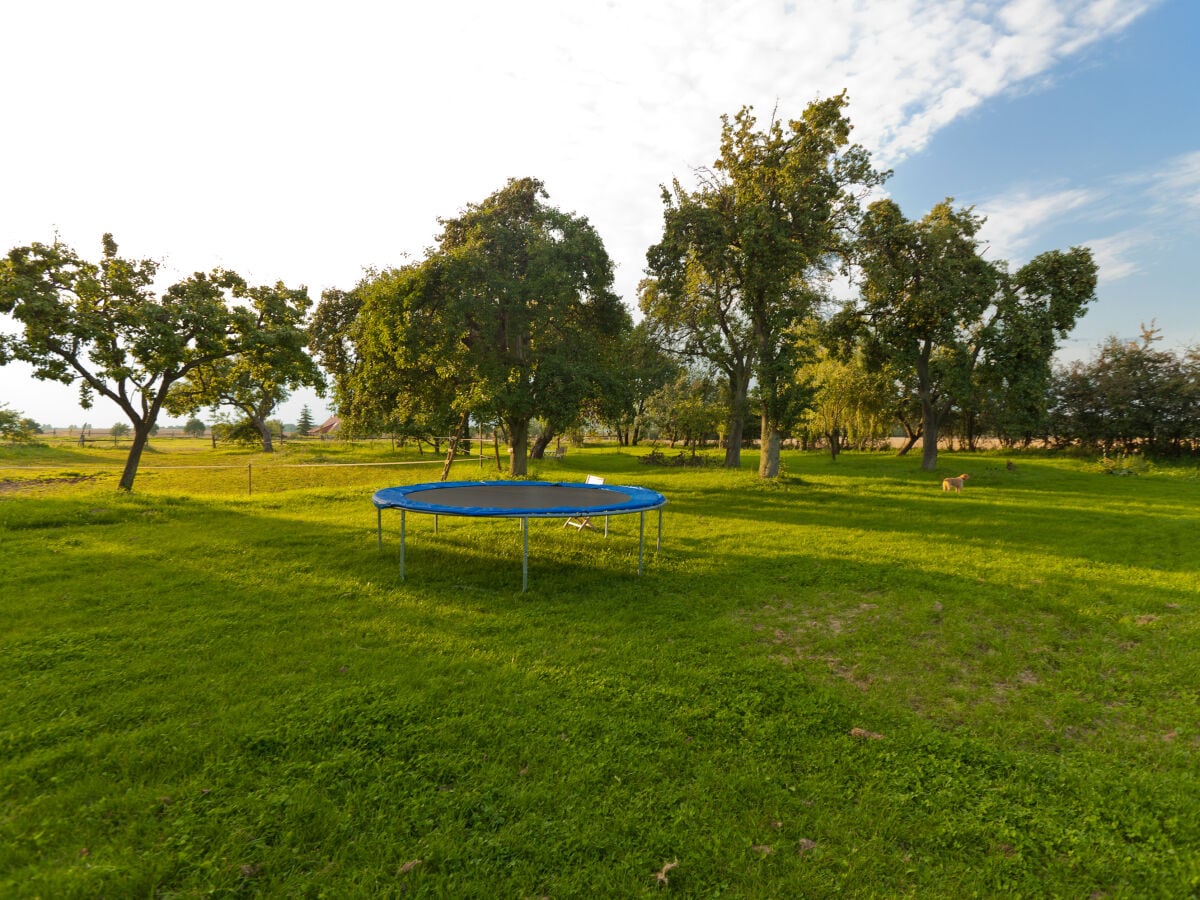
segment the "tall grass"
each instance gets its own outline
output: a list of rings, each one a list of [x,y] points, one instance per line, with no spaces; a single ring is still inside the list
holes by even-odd
[[[436,478],[437,468],[304,468],[307,486],[243,494],[241,483],[215,488],[210,470],[160,470],[120,497],[112,480],[40,481],[82,469],[80,458],[46,450],[54,470],[0,469],[0,480],[25,480],[0,498],[0,891],[13,896],[398,895],[473,897],[596,896],[1188,896],[1200,891],[1200,605],[1200,484],[1186,472],[1113,477],[1089,461],[1042,458],[948,455],[936,476],[894,456],[785,454],[785,477],[764,485],[746,470],[659,468],[612,449],[574,452],[536,468],[537,478],[643,484],[668,496],[663,550],[636,576],[637,516],[613,518],[609,539],[548,521],[530,522],[530,592],[521,594],[521,531],[508,521],[408,518],[407,581],[398,580],[396,519],[385,516],[384,551],[377,550],[373,489]],[[333,444],[338,461],[378,461],[385,453]],[[940,492],[941,476],[971,472],[962,496]],[[456,467],[454,478],[478,477],[474,459]]]

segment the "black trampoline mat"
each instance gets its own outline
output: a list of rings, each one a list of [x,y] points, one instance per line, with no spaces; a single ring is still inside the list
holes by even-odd
[[[632,496],[618,489],[598,486],[590,488],[565,486],[512,483],[500,485],[470,485],[434,488],[410,492],[408,496],[416,502],[429,505],[464,509],[500,509],[551,510],[559,508],[584,509],[603,509],[629,502]]]

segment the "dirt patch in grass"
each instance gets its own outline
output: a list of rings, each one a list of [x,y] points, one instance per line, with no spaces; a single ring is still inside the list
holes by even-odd
[[[0,480],[0,496],[34,490],[51,486],[80,483],[93,480],[99,477],[99,474],[86,475],[76,474],[69,475],[46,476],[30,479]]]

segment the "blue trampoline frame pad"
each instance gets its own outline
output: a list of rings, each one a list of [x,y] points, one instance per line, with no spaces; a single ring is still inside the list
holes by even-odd
[[[377,510],[377,539],[382,550],[382,513],[384,509],[398,509],[401,514],[401,549],[400,558],[401,580],[405,578],[406,512],[434,514],[434,529],[436,534],[438,517],[443,515],[488,518],[519,518],[522,523],[523,544],[522,591],[528,590],[528,519],[533,518],[563,518],[640,513],[638,575],[642,575],[645,521],[645,512],[658,509],[657,550],[661,548],[662,526],[662,509],[667,501],[662,494],[645,488],[633,486],[568,482],[495,481],[459,481],[426,483],[381,489],[373,495],[372,501]]]

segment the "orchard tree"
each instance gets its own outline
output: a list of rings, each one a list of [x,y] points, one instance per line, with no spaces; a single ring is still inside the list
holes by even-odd
[[[1045,434],[1048,421],[1048,401],[1053,375],[1053,355],[1096,295],[1097,267],[1088,248],[1076,247],[1064,252],[1052,251],[1040,254],[1012,275],[1003,277],[1002,289],[983,335],[983,353],[973,381],[972,404],[965,407],[968,441],[973,444],[975,434],[974,417],[981,414],[989,431],[1008,441],[1029,444],[1037,434]]]
[[[884,199],[871,205],[861,226],[859,263],[864,274],[861,299],[842,313],[865,327],[866,358],[873,367],[888,363],[901,372],[915,372],[923,446],[922,469],[936,470],[939,428],[956,400],[966,392],[971,368],[979,350],[979,323],[995,298],[1001,273],[981,256],[976,235],[983,221],[969,209],[954,210],[949,200],[939,204],[918,223],[905,219],[896,203]]]
[[[339,289],[325,289],[308,325],[309,349],[325,371],[331,376],[333,405],[345,421],[354,405],[354,397],[349,392],[354,382],[359,362],[356,352],[359,315],[362,305],[362,294],[360,290],[343,291]],[[367,279],[374,279],[378,273],[370,272]]]
[[[723,416],[722,390],[721,379],[712,372],[699,367],[681,369],[673,380],[665,384],[647,399],[647,414],[658,429],[660,437],[665,434],[672,448],[679,439],[691,446],[694,454],[697,446],[711,435],[719,432]]]
[[[715,365],[728,377],[731,389],[726,466],[740,465],[741,424],[746,412],[751,378],[756,382],[761,414],[760,478],[778,475],[781,436],[800,411],[802,396],[797,395],[795,331],[815,315],[825,278],[848,246],[848,240],[860,212],[859,198],[887,177],[872,168],[866,150],[849,142],[851,125],[844,113],[846,93],[810,104],[798,119],[785,124],[775,118],[760,132],[751,108],[745,107],[731,120],[723,116],[719,157],[712,168],[699,171],[700,188],[687,192],[676,179],[670,190],[663,188],[664,218],[663,239],[646,254],[653,283],[643,290],[643,309],[666,328],[680,333],[686,351]]]
[[[1098,447],[1106,453],[1116,449],[1129,453],[1141,450],[1154,454],[1178,454],[1194,450],[1200,429],[1200,354],[1195,347],[1180,355],[1156,346],[1162,336],[1153,323],[1142,328],[1139,340],[1122,340],[1113,335],[1100,345],[1091,361],[1075,361],[1057,373],[1053,383],[1052,432],[1059,443]]]
[[[31,441],[36,434],[40,433],[41,429],[33,419],[23,416],[20,412],[11,409],[4,404],[0,404],[0,439],[13,443],[21,443]]]
[[[280,282],[273,286],[249,287],[244,294],[259,309],[270,309],[278,328],[271,341],[259,344],[242,353],[216,360],[194,369],[185,380],[178,382],[168,395],[166,409],[177,414],[193,414],[202,407],[218,408],[226,405],[237,409],[256,432],[263,452],[273,452],[272,431],[267,422],[271,413],[290,396],[290,392],[302,386],[312,387],[322,394],[326,385],[322,373],[305,349],[307,338],[303,321],[311,302],[305,289],[290,289]]]
[[[344,362],[346,383],[337,385],[339,412],[358,420],[443,422],[452,416],[451,437],[463,434],[471,413],[500,418],[511,440],[510,475],[525,475],[530,424],[534,418],[570,425],[586,399],[597,394],[610,376],[602,347],[619,337],[629,317],[612,291],[612,265],[599,236],[585,218],[562,212],[544,202],[546,193],[540,180],[515,179],[479,204],[470,206],[457,218],[443,220],[440,240],[422,262],[372,275],[354,290],[353,299],[333,298],[336,307],[317,319],[342,325],[321,329],[320,338],[329,355]],[[357,306],[352,325],[343,313]]]
[[[949,198],[917,222],[907,220],[891,199],[871,205],[861,227],[859,263],[864,274],[861,299],[850,304],[839,316],[862,327],[867,360],[875,365],[890,364],[902,380],[913,377],[921,417],[922,469],[936,470],[938,433],[953,409],[972,410],[981,385],[1008,394],[1017,408],[1037,402],[1036,395],[1048,385],[1050,359],[1060,338],[1065,337],[1094,296],[1097,269],[1087,248],[1042,254],[1011,276],[1005,263],[985,261],[977,235],[984,220],[969,209],[954,209]],[[981,382],[976,371],[982,361],[988,376]]]
[[[886,439],[895,420],[893,405],[894,385],[887,370],[872,372],[865,366],[859,353],[843,358],[825,348],[820,348],[812,360],[798,370],[797,377],[812,387],[813,399],[804,416],[804,421],[825,439],[832,458],[836,459],[841,450],[852,444],[860,449]]]
[[[156,298],[152,287],[158,266],[152,261],[123,259],[111,234],[105,234],[99,264],[87,261],[62,244],[34,244],[12,249],[0,263],[0,313],[9,314],[22,329],[16,335],[0,335],[0,365],[14,359],[31,363],[36,378],[80,385],[80,405],[89,409],[97,393],[120,407],[132,426],[133,440],[119,484],[121,490],[131,491],[141,456],[171,389],[198,369],[239,354],[257,354],[291,338],[297,320],[292,297],[267,300],[249,294],[243,278],[222,269],[194,275],[175,284]]]
[[[616,348],[612,366],[618,377],[616,389],[595,399],[592,410],[594,418],[608,425],[616,434],[620,446],[636,446],[644,435],[648,419],[647,404],[652,394],[676,378],[680,371],[680,366],[675,356],[665,351],[647,320],[643,320],[624,334],[620,343]]]

